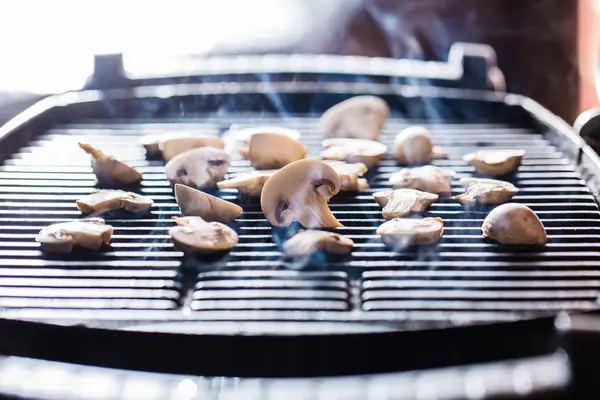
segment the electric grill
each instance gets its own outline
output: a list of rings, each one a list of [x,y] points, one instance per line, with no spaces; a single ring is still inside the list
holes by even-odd
[[[599,212],[597,202],[600,159],[566,123],[530,99],[502,92],[503,80],[490,47],[457,43],[447,63],[326,56],[261,56],[207,58],[183,75],[131,78],[124,74],[120,55],[97,56],[94,74],[86,90],[45,98],[1,128],[0,205],[0,352],[0,388],[6,395],[40,398],[137,398],[203,398],[222,395],[232,398],[469,398],[560,398],[592,393],[589,366],[593,360],[600,292]],[[387,186],[388,175],[400,168],[390,155],[367,174],[372,189],[339,194],[331,200],[331,209],[344,226],[339,231],[356,241],[354,252],[345,258],[318,254],[302,266],[282,260],[280,246],[298,227],[273,229],[262,215],[259,202],[225,189],[218,195],[241,205],[245,212],[232,224],[241,242],[223,257],[200,258],[174,250],[167,233],[179,211],[161,161],[147,158],[141,140],[145,134],[177,131],[221,135],[232,126],[279,125],[299,130],[311,156],[318,156],[322,136],[317,128],[318,116],[330,106],[359,93],[384,97],[393,111],[381,140],[390,146],[397,131],[412,124],[424,124],[452,157],[432,164],[457,171],[453,194],[462,192],[457,180],[474,172],[460,157],[481,148],[519,148],[527,153],[513,181],[521,190],[513,200],[531,206],[546,226],[549,242],[544,250],[501,247],[482,239],[480,226],[491,207],[464,207],[452,199],[437,200],[425,215],[443,217],[446,229],[439,245],[394,252],[384,246],[374,232],[384,219],[370,194]],[[137,191],[156,201],[149,214],[110,213],[104,217],[115,229],[111,246],[98,252],[78,250],[66,255],[42,254],[33,238],[46,225],[83,217],[73,202],[95,189],[89,156],[77,147],[81,140],[138,167],[145,177]],[[249,169],[248,162],[236,160],[230,170],[231,175]]]

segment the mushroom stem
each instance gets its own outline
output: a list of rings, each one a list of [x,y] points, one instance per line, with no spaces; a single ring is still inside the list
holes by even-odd
[[[327,200],[317,191],[311,191],[307,193],[307,201],[302,213],[298,217],[298,221],[305,227],[325,227],[334,228],[343,226],[335,217],[329,208]]]
[[[102,160],[106,158],[108,157],[103,153],[103,152],[89,144],[85,143],[79,143],[79,146],[94,158],[97,160]]]

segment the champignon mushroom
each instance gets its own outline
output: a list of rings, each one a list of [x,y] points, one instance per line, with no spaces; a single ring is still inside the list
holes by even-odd
[[[546,245],[547,238],[544,226],[536,214],[529,207],[516,203],[507,203],[494,208],[485,219],[482,225],[482,232],[484,236],[494,240],[502,244],[517,245]]]
[[[459,181],[462,186],[466,189],[467,189],[472,185],[481,183],[485,183],[501,185],[509,182],[506,182],[501,180],[484,178],[470,177],[464,177],[459,180]]]
[[[387,147],[383,144],[379,142],[371,140],[363,139],[336,138],[332,139],[326,139],[321,143],[324,148],[321,152],[321,157],[326,160],[338,160],[345,161],[349,163],[364,163],[368,168],[375,166],[384,156],[387,151]]]
[[[231,249],[238,243],[238,236],[235,231],[223,224],[218,222],[206,222],[202,218],[195,216],[187,217],[173,217],[177,225],[169,230],[170,235],[175,247],[183,251],[200,254],[208,254],[215,253]]]
[[[290,163],[304,158],[307,153],[306,147],[299,142],[287,135],[278,133],[255,133],[250,136],[248,147],[241,150],[240,152],[244,157],[249,159],[254,168],[259,169],[278,169]]]
[[[71,251],[75,245],[94,250],[98,250],[104,244],[109,244],[113,233],[113,227],[105,224],[105,221],[101,218],[88,218],[79,220],[50,225],[39,232],[35,239],[40,244],[42,251],[67,253]]]
[[[340,177],[330,166],[321,161],[312,159],[304,159],[292,163],[282,168],[269,178],[265,184],[261,196],[261,207],[264,214],[271,224],[277,226],[286,226],[295,220],[307,228],[324,227],[338,227],[342,225],[334,216],[328,206],[328,200],[340,191]]]
[[[498,204],[507,202],[519,191],[515,186],[508,182],[473,178],[463,178],[460,183],[464,185],[469,182],[465,193],[456,196],[456,199],[463,204]],[[464,179],[470,179],[467,181]]]
[[[369,184],[367,180],[363,178],[359,178],[367,171],[366,165],[362,163],[348,163],[341,161],[325,161],[325,163],[332,167],[338,174],[340,178],[341,186],[340,191],[352,191],[369,189]]]
[[[404,168],[398,172],[393,173],[388,180],[394,188],[408,188],[417,189],[426,192],[437,194],[443,196],[448,196],[452,194],[451,181],[455,174],[454,171],[439,168],[434,166],[430,165],[426,166],[411,168]]]
[[[165,161],[169,161],[176,156],[192,149],[206,147],[219,149],[223,149],[225,145],[224,141],[219,137],[207,135],[200,135],[198,136],[171,138],[159,142],[159,147]]]
[[[438,199],[438,195],[414,189],[397,189],[378,192],[373,194],[375,201],[383,208],[382,213],[383,217],[387,219],[406,216],[412,212],[424,212],[434,201]]]
[[[323,250],[328,253],[341,255],[348,254],[352,251],[354,243],[351,239],[339,234],[327,231],[311,230],[306,230],[298,233],[284,243],[283,248],[283,252],[286,257],[296,258],[307,257],[318,250]]]
[[[320,127],[326,138],[334,138],[339,137],[378,140],[383,126],[390,113],[388,105],[383,99],[373,96],[356,96],[339,103],[328,109],[320,118]]]
[[[79,143],[80,147],[93,157],[92,162],[92,168],[99,184],[104,185],[126,185],[138,183],[142,180],[142,175],[137,169],[133,168],[111,156],[108,156],[98,149],[89,144]]]
[[[168,180],[172,183],[179,183],[193,187],[204,188],[208,188],[216,186],[217,182],[222,181],[229,168],[230,158],[225,152],[217,148],[205,147],[201,147],[186,151],[172,158],[165,166],[165,172]]]
[[[242,193],[251,197],[260,197],[264,185],[269,178],[279,170],[263,170],[241,173],[230,179],[222,181],[217,183],[219,189],[237,188]]]
[[[136,193],[121,190],[107,189],[98,190],[76,201],[77,208],[85,214],[93,214],[98,215],[111,210],[116,209],[123,208],[128,211],[133,212],[139,212],[146,211],[153,205],[153,200],[148,197],[140,195]]]
[[[444,226],[443,222],[441,218],[426,218],[422,219],[406,218],[394,218],[382,224],[377,230],[377,234],[381,236],[383,242],[387,245],[393,248],[398,249],[413,245],[429,245],[437,243],[443,234]]]
[[[181,184],[175,184],[175,194],[177,203],[181,211],[184,216],[198,216],[209,222],[216,221],[226,223],[231,222],[241,215],[243,209],[239,206],[235,204],[195,189]]]
[[[394,141],[394,156],[398,163],[404,164],[421,163],[429,163],[433,157],[432,153],[433,149],[433,141],[429,132],[427,129],[421,126],[411,126],[401,131],[396,137]]]
[[[235,139],[248,142],[254,134],[259,134],[263,133],[268,134],[280,134],[285,135],[289,137],[294,140],[298,141],[301,137],[301,133],[297,130],[279,126],[257,126],[253,127],[240,129],[235,132]]]
[[[478,174],[494,176],[502,176],[513,172],[518,168],[525,153],[525,150],[484,150],[468,154],[463,157],[466,162],[473,166]]]

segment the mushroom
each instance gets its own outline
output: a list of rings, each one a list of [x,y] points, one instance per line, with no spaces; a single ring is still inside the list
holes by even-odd
[[[468,185],[465,193],[456,196],[456,199],[463,204],[498,204],[508,202],[519,190],[509,182],[487,179],[466,178],[461,179],[461,184]]]
[[[529,207],[516,203],[507,203],[494,208],[485,219],[482,225],[482,232],[484,236],[503,244],[516,245],[545,245],[547,241],[545,229],[542,223],[535,213]]]
[[[117,184],[126,185],[138,183],[142,180],[142,175],[137,169],[133,168],[111,156],[108,156],[98,149],[89,144],[79,143],[80,147],[93,157],[92,162],[92,168],[99,184],[104,185],[113,185]]]
[[[128,211],[133,212],[139,212],[146,211],[153,205],[153,200],[148,197],[142,196],[136,193],[121,190],[107,189],[102,189],[94,192],[89,195],[77,200],[76,201],[77,208],[82,212],[86,214],[93,214],[97,215],[115,209],[123,208]]]
[[[376,233],[381,236],[383,242],[390,247],[398,249],[408,246],[415,245],[429,245],[437,243],[443,234],[444,226],[443,222],[441,218],[425,218],[421,219],[411,218],[394,218],[380,225]]]
[[[183,251],[201,254],[208,254],[215,253],[231,249],[238,243],[238,236],[235,231],[223,224],[218,222],[208,222],[197,216],[190,216],[186,217],[173,217],[177,225],[169,230],[170,235],[175,247]]]
[[[201,135],[197,136],[187,137],[170,138],[159,142],[159,147],[165,161],[169,161],[176,156],[192,149],[206,147],[219,149],[223,149],[225,145],[224,141],[219,137],[208,135]]]
[[[382,213],[383,217],[387,219],[406,216],[412,212],[424,212],[434,201],[438,199],[438,195],[414,189],[397,189],[395,190],[390,190],[377,192],[373,194],[375,201],[383,208]]]
[[[348,254],[353,250],[354,243],[351,239],[339,234],[327,231],[311,230],[306,230],[298,233],[284,243],[283,248],[283,252],[286,257],[296,258],[307,257],[318,250],[323,250],[328,253],[342,255]]]
[[[307,228],[322,227],[338,227],[342,225],[334,216],[328,206],[328,200],[340,191],[340,179],[336,171],[322,161],[311,159],[304,159],[292,163],[282,168],[270,177],[265,184],[261,196],[261,207],[264,214],[271,224],[275,226],[286,226],[295,220]]]
[[[104,244],[109,244],[113,233],[113,227],[105,224],[105,221],[101,218],[88,218],[79,220],[50,225],[39,232],[35,239],[40,244],[42,251],[67,253],[71,251],[75,245],[94,250],[98,250]]]
[[[383,144],[379,142],[371,140],[363,139],[336,138],[332,139],[326,139],[321,143],[324,148],[321,152],[321,157],[326,160],[341,160],[350,163],[362,162],[369,168],[375,166],[384,156],[387,151],[387,147]]]
[[[279,126],[256,126],[254,127],[246,128],[235,131],[235,139],[248,142],[253,135],[262,133],[271,134],[280,134],[285,135],[296,141],[300,139],[301,133],[297,130]]]
[[[237,175],[231,179],[225,180],[217,183],[219,189],[237,188],[242,193],[251,197],[260,197],[264,185],[269,178],[279,170],[262,170],[254,171],[242,173]]]
[[[257,169],[278,169],[290,163],[304,158],[308,152],[304,145],[287,135],[278,133],[255,133],[250,136],[248,147],[241,150],[240,152],[244,157],[249,159],[252,165]]]
[[[383,99],[373,96],[355,96],[339,103],[328,109],[320,118],[320,127],[326,138],[334,138],[338,137],[349,138],[355,138],[375,140],[379,138],[383,126],[390,113],[388,105]]]
[[[484,150],[468,154],[463,157],[466,162],[473,166],[478,174],[496,176],[502,176],[513,172],[518,168],[525,153],[525,150]]]
[[[464,177],[459,180],[459,181],[462,186],[466,189],[468,189],[471,185],[483,183],[495,184],[500,185],[508,183],[504,181],[500,180],[486,178],[468,177]]]
[[[369,184],[367,180],[363,178],[359,178],[367,171],[366,165],[362,163],[348,163],[341,161],[326,161],[325,163],[332,167],[338,174],[340,178],[341,186],[340,191],[352,191],[369,189]]]
[[[444,196],[448,196],[452,194],[451,181],[455,174],[454,171],[439,168],[431,165],[412,168],[404,168],[398,172],[393,173],[388,180],[394,188],[410,188],[419,190]]]
[[[217,182],[223,180],[229,168],[230,158],[225,152],[217,148],[205,147],[201,147],[188,150],[172,158],[165,166],[165,172],[168,180],[172,183],[179,183],[193,187],[208,188],[216,186]]]
[[[240,206],[187,186],[179,184],[175,184],[175,197],[181,211],[184,216],[197,216],[209,222],[216,221],[226,223],[231,222],[241,215],[243,210]]]
[[[396,137],[394,141],[394,156],[398,163],[404,164],[421,163],[429,163],[433,157],[433,141],[429,132],[427,129],[421,126],[411,126],[401,131]]]

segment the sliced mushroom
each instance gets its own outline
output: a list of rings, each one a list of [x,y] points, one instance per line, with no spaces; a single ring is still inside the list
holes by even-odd
[[[293,258],[307,257],[318,250],[323,250],[328,253],[342,255],[348,254],[353,250],[354,243],[351,239],[336,233],[316,230],[306,230],[298,233],[283,244],[283,252],[285,256]]]
[[[219,189],[236,188],[242,193],[251,197],[259,197],[266,181],[279,170],[260,170],[258,171],[254,171],[242,173],[237,175],[231,179],[225,180],[217,183]]]
[[[355,138],[375,140],[379,138],[383,126],[390,113],[388,105],[383,99],[373,96],[356,96],[339,103],[328,109],[320,118],[320,127],[326,138],[334,138],[338,137],[349,138]]]
[[[340,191],[340,177],[330,166],[321,161],[312,159],[303,159],[285,166],[268,179],[264,186],[261,196],[261,207],[264,214],[271,224],[277,226],[287,226],[295,220],[307,228],[322,227],[337,227],[342,226],[332,213],[328,206],[328,200]]]
[[[163,155],[164,161],[169,161],[176,156],[192,149],[207,147],[221,149],[225,147],[224,141],[219,137],[207,135],[201,135],[199,136],[171,138],[159,142],[159,147]]]
[[[333,139],[326,139],[321,143],[324,148],[321,152],[321,157],[326,160],[338,160],[345,161],[349,163],[364,163],[368,168],[375,166],[384,156],[387,151],[387,147],[383,144],[377,141],[362,139],[335,138]]]
[[[375,201],[383,208],[382,213],[383,217],[387,219],[406,216],[412,212],[424,212],[434,201],[438,199],[438,195],[414,189],[397,189],[392,190],[377,192],[373,194]]]
[[[208,254],[220,252],[233,248],[238,242],[238,236],[235,231],[223,224],[218,222],[206,222],[202,218],[195,216],[187,217],[173,217],[177,225],[169,230],[170,235],[175,247],[183,251],[201,254]]]
[[[525,150],[484,150],[468,154],[463,157],[466,162],[473,166],[478,174],[496,176],[502,176],[513,172],[518,168],[525,153]]]
[[[307,154],[307,150],[305,146],[299,142],[284,134],[274,133],[255,133],[250,136],[248,147],[241,150],[242,155],[250,160],[251,164],[257,169],[278,169],[290,163],[304,158]]]
[[[437,243],[443,234],[444,226],[443,222],[441,218],[426,218],[422,219],[406,218],[395,218],[382,224],[377,230],[377,234],[381,236],[383,242],[392,248],[399,249],[409,246],[416,245],[429,245]]]
[[[235,134],[236,140],[248,141],[255,134],[265,133],[266,134],[280,134],[285,135],[289,137],[294,140],[298,141],[301,137],[301,133],[297,130],[279,126],[257,126],[253,127],[247,128],[237,130]]]
[[[217,148],[205,147],[200,147],[189,150],[177,155],[166,164],[165,171],[168,180],[172,183],[179,183],[193,187],[204,188],[208,188],[215,187],[219,181],[223,180],[229,168],[230,160],[229,156],[223,151]]]
[[[484,236],[503,244],[516,245],[545,245],[547,241],[547,237],[544,226],[536,214],[529,207],[516,203],[507,203],[494,208],[485,219],[482,225],[482,232]]]
[[[226,223],[231,222],[241,215],[243,209],[239,206],[235,204],[195,189],[181,184],[175,184],[175,192],[176,200],[184,216],[197,216],[208,222],[216,221]]]
[[[433,146],[432,151],[432,158],[435,159],[446,159],[450,158],[450,155],[448,151],[444,148],[440,146]]]
[[[138,183],[142,180],[142,175],[137,169],[133,168],[111,156],[108,156],[98,149],[89,144],[79,143],[80,147],[93,157],[92,162],[92,168],[99,184],[104,185],[126,185]]]
[[[429,132],[426,128],[419,126],[411,126],[401,131],[396,137],[394,141],[394,156],[397,161],[402,164],[423,163],[429,163],[433,157],[433,141]]]
[[[500,180],[484,178],[470,177],[462,177],[459,182],[466,189],[468,189],[471,185],[483,183],[501,185],[509,182],[507,182]]]
[[[451,181],[455,174],[454,171],[439,168],[434,166],[430,165],[426,166],[411,168],[404,168],[398,172],[393,173],[389,179],[391,185],[395,188],[408,188],[417,189],[426,192],[437,194],[443,196],[448,196],[452,194]]]
[[[368,170],[365,164],[361,163],[348,163],[341,161],[326,161],[325,163],[332,167],[338,174],[340,178],[341,186],[340,191],[352,191],[369,189],[369,184],[367,180],[363,178],[359,178]]]
[[[34,240],[41,244],[42,251],[67,253],[71,251],[75,245],[94,250],[98,250],[104,244],[109,244],[113,233],[113,227],[105,224],[105,221],[101,218],[88,218],[79,220],[51,225],[41,230]]]
[[[515,186],[508,182],[493,180],[489,180],[473,178],[465,178],[468,179],[475,179],[475,181],[463,181],[461,178],[461,184],[465,185],[465,182],[470,182],[465,193],[456,196],[456,199],[463,204],[500,204],[508,201],[519,191]]]
[[[128,211],[137,212],[147,211],[153,205],[153,200],[148,197],[140,195],[136,193],[121,190],[107,189],[98,190],[76,201],[77,208],[85,214],[93,214],[98,215],[111,210],[116,209],[123,208]]]
[[[156,133],[147,135],[142,138],[142,143],[148,155],[154,156],[158,155],[162,155],[161,149],[160,147],[162,142],[169,139],[174,139],[186,137],[190,136],[189,134],[178,132],[172,132],[168,133]]]

